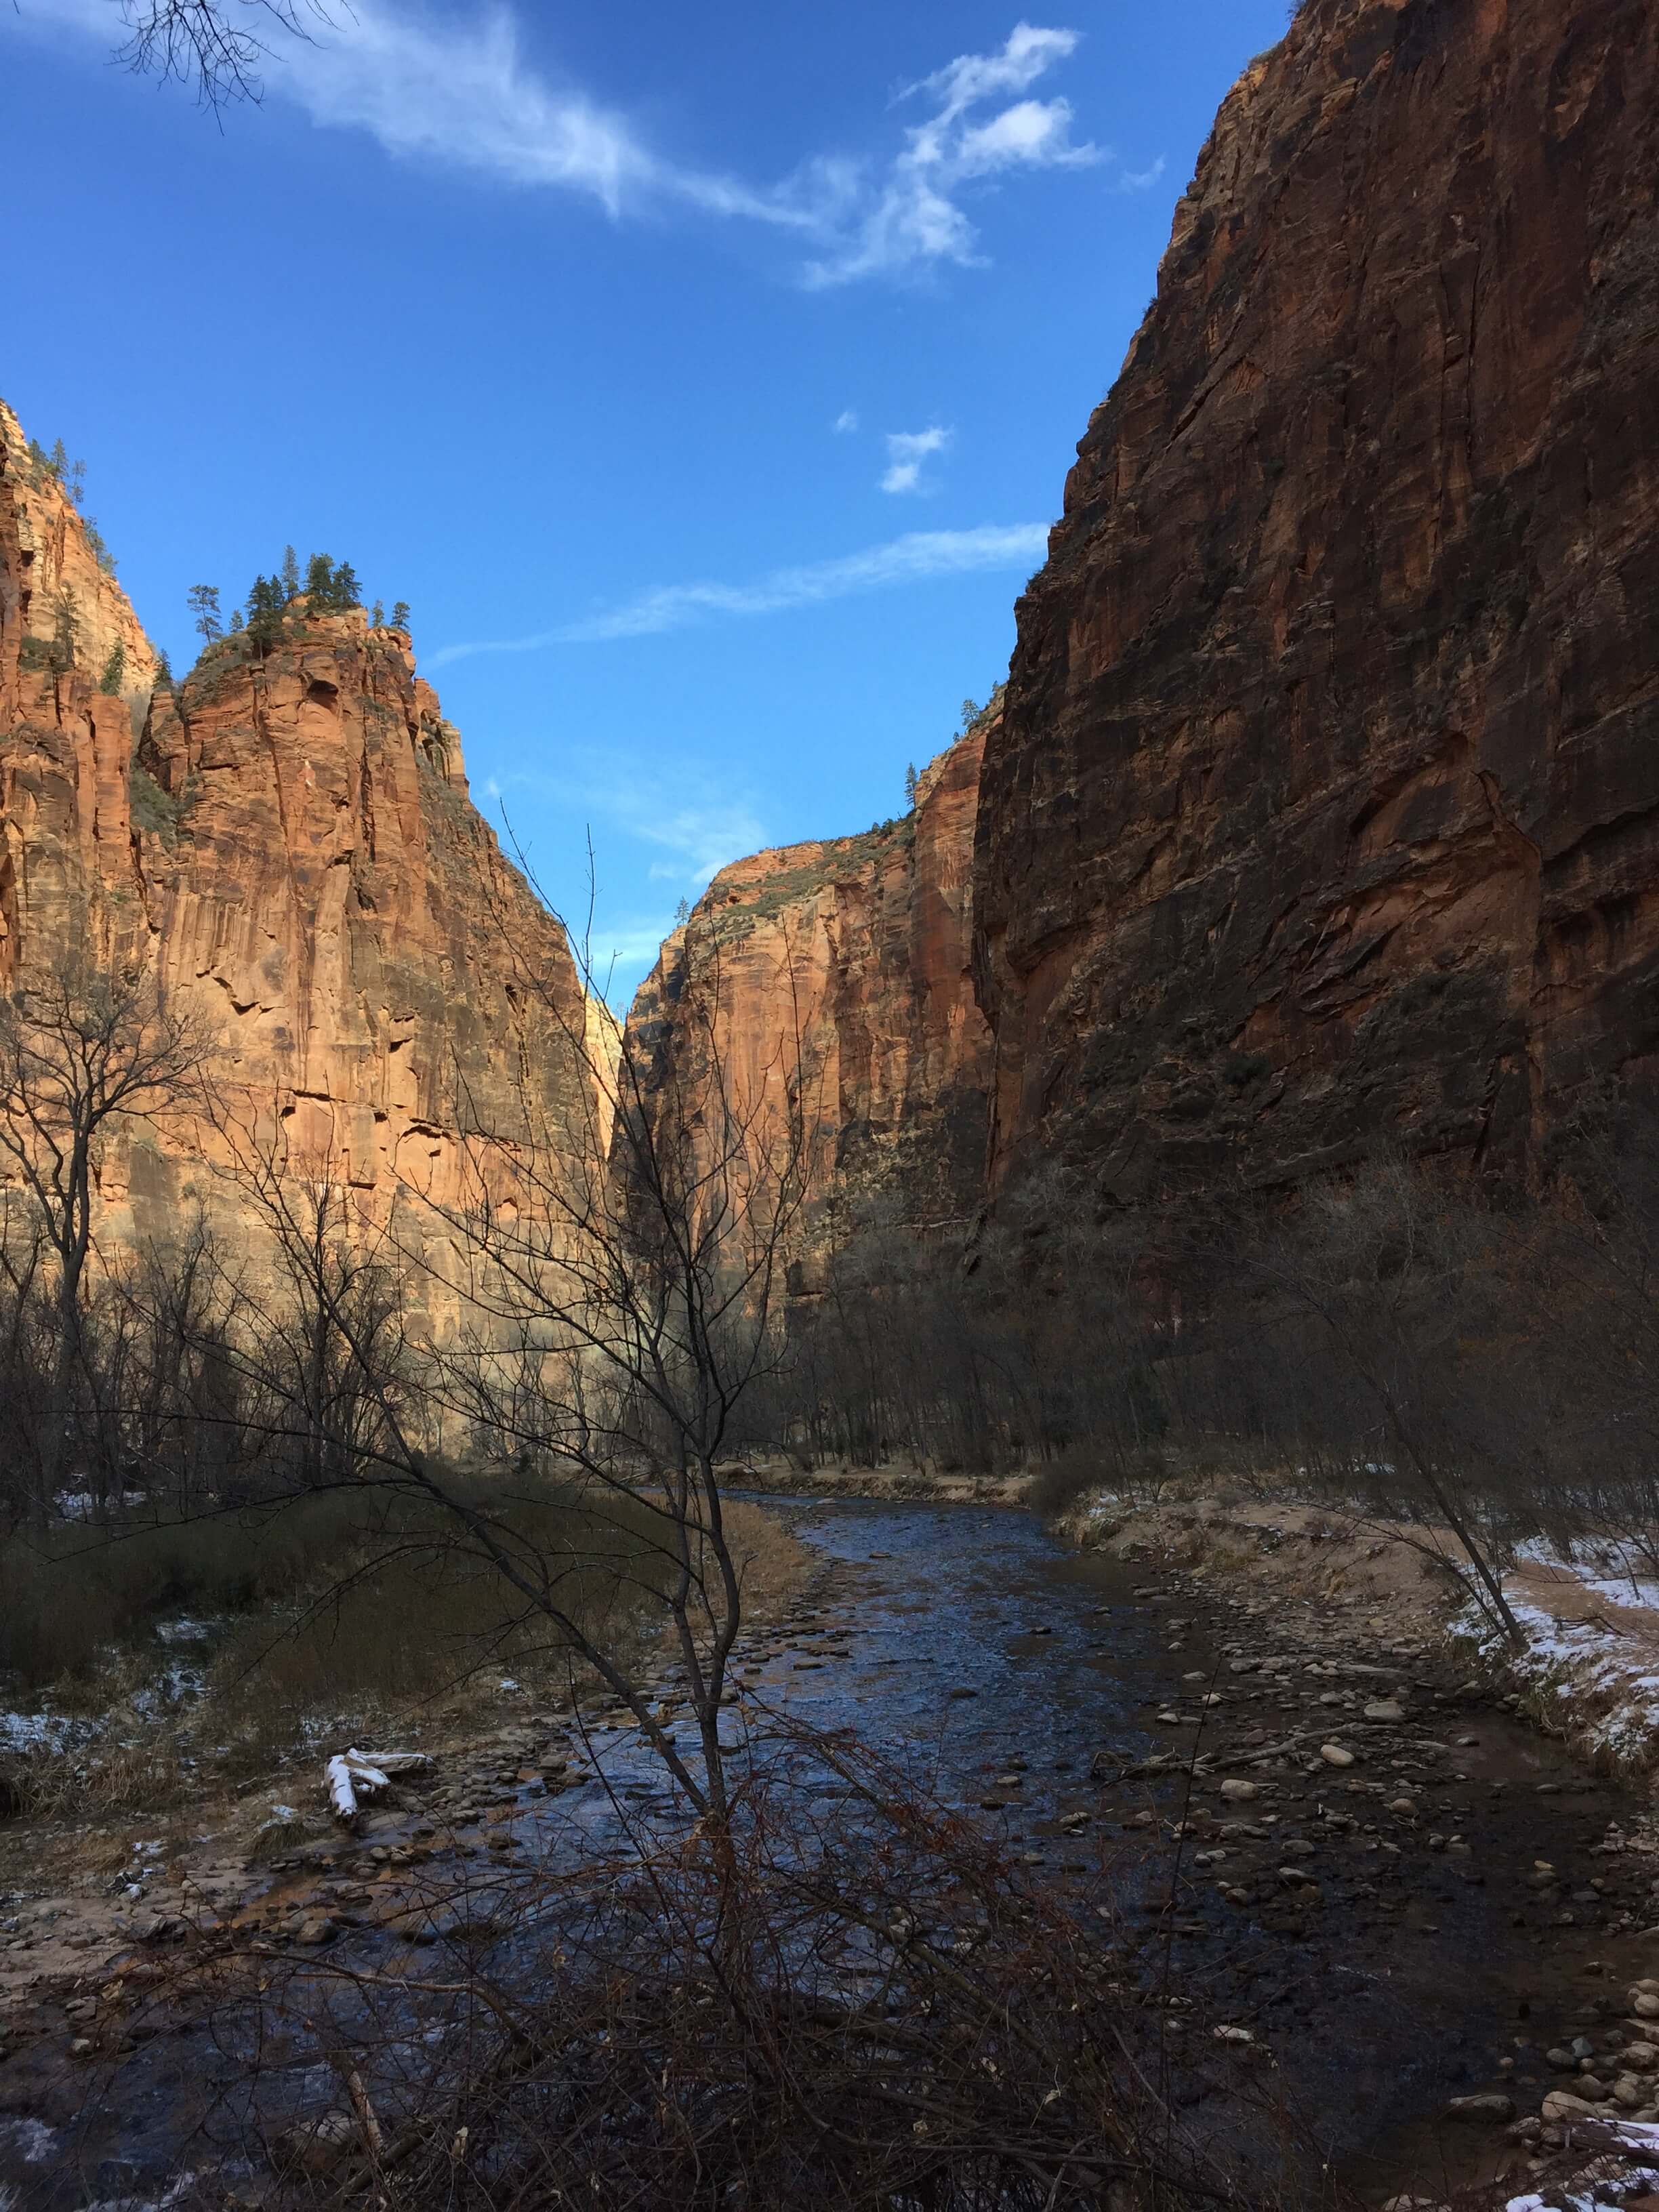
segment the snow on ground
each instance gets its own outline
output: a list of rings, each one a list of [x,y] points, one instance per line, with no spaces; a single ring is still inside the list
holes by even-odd
[[[1635,1547],[1622,1539],[1586,1540],[1568,1558],[1537,1539],[1522,1545],[1504,1579],[1504,1595],[1528,1638],[1528,1650],[1512,1666],[1521,1680],[1554,1708],[1562,1723],[1588,1746],[1623,1764],[1641,1765],[1659,1757],[1659,1582]],[[1483,1622],[1480,1639],[1489,1656],[1504,1656],[1501,1642]]]

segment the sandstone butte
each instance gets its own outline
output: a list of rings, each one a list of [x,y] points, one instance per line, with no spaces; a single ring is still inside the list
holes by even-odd
[[[366,1222],[383,1227],[403,1205],[400,1234],[431,1261],[424,1307],[440,1329],[455,1316],[453,1243],[412,1190],[448,1206],[464,1198],[478,1145],[580,1149],[600,1110],[578,1044],[592,1018],[561,927],[532,894],[469,800],[459,739],[400,632],[368,629],[361,611],[308,615],[261,661],[237,635],[210,649],[181,687],[151,690],[156,662],[124,592],[94,556],[77,511],[52,477],[33,470],[15,416],[0,414],[0,981],[23,980],[82,926],[106,960],[155,968],[174,1003],[197,1007],[214,1041],[208,1073],[233,1138],[185,1113],[110,1146],[102,1164],[103,1235],[117,1244],[164,1239],[200,1205],[217,1228],[257,1250],[258,1218],[229,1158],[276,1146],[289,1166],[337,1181]],[[26,640],[52,635],[67,593],[77,631],[76,665],[68,676],[31,672]],[[116,641],[125,649],[123,696],[98,688]]]
[[[996,1042],[993,1177],[1014,1176],[1042,1151],[1084,1163],[1107,1196],[1239,1174],[1262,1182],[1302,1175],[1388,1138],[1524,1172],[1588,1080],[1650,1074],[1659,1039],[1659,10],[1638,0],[1305,0],[1282,44],[1252,64],[1226,100],[1175,219],[1153,304],[1079,447],[1047,563],[1022,600],[1004,717],[986,748],[975,845],[975,974]]]
[[[990,714],[923,771],[910,815],[860,836],[773,848],[720,870],[684,925],[670,937],[628,1017],[627,1042],[647,1096],[697,1104],[714,1079],[724,1084],[738,1121],[753,1129],[757,1153],[776,1148],[788,1129],[787,1086],[798,1083],[805,1110],[806,1200],[789,1243],[797,1290],[811,1288],[815,1259],[832,1229],[849,1225],[844,1200],[865,1219],[933,1228],[972,1213],[981,1191],[992,1048],[969,974],[971,928],[969,889],[980,763]]]

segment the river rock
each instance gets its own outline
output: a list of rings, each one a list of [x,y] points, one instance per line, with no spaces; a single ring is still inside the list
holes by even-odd
[[[1541,2102],[1540,2115],[1546,2124],[1558,2124],[1577,2119],[1598,2118],[1597,2106],[1577,2096],[1559,2090],[1547,2093]]]
[[[1382,1723],[1396,1723],[1405,1720],[1404,1708],[1392,1700],[1379,1700],[1367,1704],[1364,1708],[1364,1717],[1370,1721]]]
[[[1254,1799],[1260,1795],[1259,1785],[1254,1782],[1242,1778],[1226,1778],[1219,1784],[1219,1794],[1223,1798],[1234,1802],[1241,1802]]]
[[[1505,2124],[1515,2118],[1516,2109],[1513,2100],[1504,2093],[1488,2092],[1460,2096],[1451,2099],[1445,2107],[1443,2116],[1445,2119],[1481,2124]]]
[[[1417,1810],[1415,1802],[1410,1798],[1402,1796],[1389,1802],[1386,1810],[1401,1817],[1414,1817]]]
[[[1355,1763],[1355,1754],[1334,1742],[1321,1745],[1319,1756],[1328,1765],[1340,1769],[1350,1767]]]
[[[1621,2055],[1626,2066],[1636,2072],[1651,2071],[1659,2067],[1659,2046],[1639,2039],[1626,2045]]]
[[[1631,2012],[1639,2020],[1659,2020],[1659,1994],[1651,1993],[1638,1985],[1629,1991],[1627,2000]]]
[[[1625,2072],[1617,2076],[1612,2085],[1611,2094],[1613,2100],[1627,2111],[1635,2111],[1647,2101],[1648,2089],[1633,2074]]]

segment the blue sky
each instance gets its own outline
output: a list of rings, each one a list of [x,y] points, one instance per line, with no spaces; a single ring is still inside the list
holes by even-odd
[[[0,384],[31,434],[87,459],[88,496],[140,616],[179,664],[192,658],[186,588],[215,580],[230,606],[288,542],[352,560],[368,594],[410,601],[417,656],[462,732],[476,799],[495,817],[504,803],[550,897],[580,916],[590,832],[599,866],[595,949],[625,999],[684,896],[695,898],[714,866],[763,845],[854,830],[902,810],[903,772],[950,740],[963,696],[982,699],[1007,666],[1014,597],[1041,557],[1074,447],[1150,297],[1171,212],[1226,87],[1284,29],[1286,0],[1189,0],[1175,10],[1102,0],[1026,19],[983,0],[781,8],[757,0],[519,9],[361,0],[307,46],[280,44],[259,105],[206,114],[185,94],[113,66],[119,0],[21,0],[0,12],[0,108],[16,269]]]

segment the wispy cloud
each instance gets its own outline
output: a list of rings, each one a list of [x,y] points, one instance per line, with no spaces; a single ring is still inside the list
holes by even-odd
[[[1120,191],[1142,191],[1149,189],[1158,182],[1164,173],[1166,164],[1164,156],[1158,155],[1146,171],[1137,173],[1123,169],[1118,177],[1115,187]]]
[[[629,117],[574,84],[552,82],[524,57],[517,16],[500,0],[453,13],[386,0],[351,0],[309,40],[275,39],[265,75],[270,93],[295,101],[320,126],[366,131],[391,155],[470,169],[513,187],[564,190],[593,200],[615,219],[675,203],[713,217],[754,222],[799,237],[808,256],[801,274],[813,286],[833,286],[877,275],[902,275],[941,261],[970,265],[982,258],[962,195],[1015,171],[1078,167],[1105,158],[1096,147],[1073,143],[1068,102],[1024,97],[1032,83],[1075,51],[1077,33],[1019,22],[997,52],[959,56],[898,96],[927,110],[890,156],[836,154],[807,158],[782,179],[760,183],[671,159],[651,146]],[[24,26],[91,34],[106,53],[120,27],[109,0],[16,0]]]
[[[808,282],[826,287],[877,274],[893,274],[942,260],[966,265],[978,260],[976,231],[961,204],[962,189],[1016,168],[1079,167],[1102,160],[1101,149],[1071,139],[1073,112],[1065,99],[1020,99],[997,108],[994,102],[1021,93],[1076,49],[1079,35],[1071,30],[1040,27],[1021,21],[997,54],[960,56],[900,95],[929,103],[933,112],[906,132],[904,145],[880,180],[866,184],[861,204],[835,249],[808,264]]]
[[[837,434],[847,434],[854,433],[859,429],[860,417],[855,410],[849,409],[842,410],[831,425],[832,431]]]
[[[804,607],[892,586],[987,570],[1032,566],[1045,556],[1048,525],[1030,523],[910,533],[856,553],[817,563],[779,568],[750,584],[691,583],[654,587],[611,609],[526,637],[459,643],[441,648],[425,661],[428,672],[477,654],[524,653],[557,645],[584,645],[662,634],[721,617],[753,617]]]
[[[927,459],[946,449],[954,434],[951,429],[935,425],[918,433],[890,433],[885,436],[890,464],[880,481],[880,489],[888,494],[906,494],[920,490],[922,464]]]

